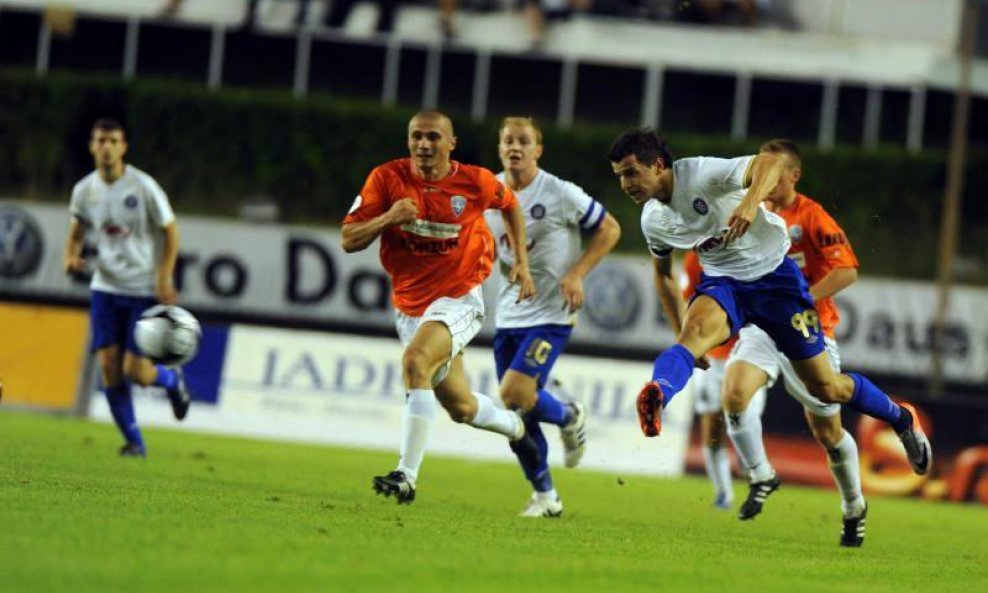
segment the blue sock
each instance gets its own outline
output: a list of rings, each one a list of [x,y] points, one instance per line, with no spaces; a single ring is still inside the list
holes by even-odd
[[[854,391],[851,399],[847,402],[847,406],[861,413],[884,421],[891,425],[898,433],[909,427],[912,419],[910,414],[903,414],[901,408],[867,378],[857,373],[846,373],[854,382]]]
[[[539,422],[545,422],[559,426],[564,426],[570,422],[572,418],[571,408],[558,399],[552,394],[544,389],[539,389],[535,406],[525,414],[526,418]]]
[[[692,354],[682,345],[677,344],[662,353],[654,362],[652,378],[661,385],[664,398],[663,407],[668,406],[674,396],[683,389],[691,376],[694,368],[695,360]]]
[[[156,377],[153,383],[154,385],[163,387],[168,390],[173,390],[177,388],[178,384],[178,375],[174,370],[162,365],[156,365],[157,373]]]
[[[531,483],[535,492],[547,492],[553,488],[552,480],[547,461],[548,449],[547,441],[538,421],[530,418],[526,415],[524,419],[527,431],[537,444],[540,455],[537,459],[528,454],[522,449],[516,449],[512,443],[512,449],[515,453],[523,470],[525,476]]]
[[[128,443],[137,444],[143,449],[144,443],[137,423],[132,401],[130,385],[124,381],[116,385],[103,390],[107,398],[111,413],[118,428]]]

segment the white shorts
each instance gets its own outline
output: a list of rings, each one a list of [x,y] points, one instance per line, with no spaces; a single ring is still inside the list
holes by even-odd
[[[431,383],[435,386],[442,382],[448,374],[453,358],[461,353],[467,345],[478,333],[482,327],[485,315],[485,310],[481,286],[478,285],[465,295],[457,298],[440,298],[430,304],[421,317],[412,317],[395,309],[395,319],[398,336],[403,346],[408,346],[422,323],[428,321],[437,321],[443,323],[450,331],[452,338],[452,348],[449,361],[437,371]]]
[[[738,341],[732,350],[727,363],[729,365],[737,361],[743,361],[762,369],[769,377],[769,386],[773,385],[781,373],[786,391],[803,405],[808,412],[816,416],[829,417],[840,412],[840,404],[826,404],[810,394],[798,376],[792,364],[777,348],[775,343],[767,333],[751,323],[740,330]],[[825,349],[834,369],[840,373],[840,361],[839,352],[836,342],[828,337],[824,337]]]
[[[694,392],[694,407],[696,415],[705,415],[722,411],[722,402],[723,386],[726,368],[728,361],[721,359],[708,359],[710,366],[707,370],[695,369],[691,379]],[[754,409],[759,416],[764,409],[766,397],[766,390],[764,387],[758,390],[750,402],[748,408]]]

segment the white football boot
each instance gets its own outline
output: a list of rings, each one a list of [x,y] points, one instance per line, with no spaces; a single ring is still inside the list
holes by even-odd
[[[528,504],[518,516],[525,517],[535,517],[558,518],[562,515],[563,507],[561,500],[537,493],[533,493]]]

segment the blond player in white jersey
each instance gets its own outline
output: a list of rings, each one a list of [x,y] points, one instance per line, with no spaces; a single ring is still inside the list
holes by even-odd
[[[501,397],[506,406],[522,413],[528,433],[538,444],[539,456],[532,455],[528,449],[512,445],[526,478],[533,485],[533,494],[521,515],[527,517],[559,517],[564,507],[554,487],[547,460],[548,444],[540,426],[543,422],[559,426],[564,447],[566,467],[575,467],[583,455],[586,439],[586,413],[581,402],[562,402],[545,388],[553,365],[565,347],[584,301],[583,278],[616,244],[620,236],[619,224],[602,206],[579,187],[539,168],[538,161],[543,151],[541,130],[530,117],[508,117],[503,120],[499,132],[499,154],[504,170],[497,178],[515,193],[524,214],[529,265],[538,296],[528,302],[520,302],[518,286],[506,280],[515,263],[502,218],[488,212],[486,219],[498,243],[500,289],[498,297],[494,351]],[[581,232],[591,234],[586,249],[581,249]]]
[[[131,382],[143,386],[157,385],[166,389],[176,419],[184,419],[191,401],[181,370],[157,365],[142,355],[133,338],[134,325],[144,310],[158,303],[172,304],[178,301],[173,276],[178,252],[179,236],[174,214],[164,191],[149,175],[123,161],[128,147],[122,124],[112,119],[99,119],[93,125],[89,146],[96,169],[76,184],[72,193],[70,207],[71,218],[64,256],[64,268],[67,273],[80,274],[87,268],[81,252],[87,232],[94,234],[98,252],[91,284],[91,313],[92,347],[96,352],[101,372],[102,385],[112,416],[126,442],[120,450],[120,455],[145,457],[146,449],[135,415],[131,395]]]
[[[663,352],[654,362],[652,377],[638,395],[637,409],[642,432],[650,438],[660,434],[662,410],[687,383],[698,359],[751,323],[765,331],[789,360],[810,394],[825,404],[839,403],[889,423],[897,432],[915,473],[928,473],[932,457],[929,441],[909,410],[899,406],[865,377],[855,373],[840,374],[833,368],[827,354],[818,315],[802,271],[786,254],[790,246],[785,221],[760,206],[780,182],[786,164],[777,154],[769,153],[732,159],[688,158],[674,162],[665,140],[651,129],[631,129],[621,134],[613,143],[608,158],[624,192],[636,203],[644,206],[641,226],[651,253],[658,258],[659,288],[667,315],[678,322],[681,298],[669,258],[673,249],[697,249],[704,273],[682,321],[673,326],[678,330],[677,344]]]

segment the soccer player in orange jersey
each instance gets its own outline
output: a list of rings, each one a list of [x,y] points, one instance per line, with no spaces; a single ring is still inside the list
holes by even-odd
[[[519,414],[496,406],[490,397],[471,391],[460,354],[481,328],[485,314],[480,284],[489,276],[494,256],[494,240],[482,216],[487,209],[500,209],[515,260],[507,278],[520,285],[519,302],[535,296],[535,288],[528,267],[524,217],[512,192],[504,187],[489,170],[450,160],[456,141],[451,120],[439,111],[423,111],[412,117],[407,128],[410,157],[388,162],[372,170],[342,225],[342,247],[347,253],[363,250],[380,237],[380,260],[392,280],[397,332],[405,350],[401,361],[406,392],[399,463],[395,471],[372,479],[375,492],[396,498],[398,504],[414,501],[418,476],[435,413],[436,398],[453,420],[507,436],[516,451],[527,449],[530,455],[540,455]]]
[[[740,457],[748,467],[751,481],[748,498],[740,509],[739,518],[743,520],[756,517],[767,497],[778,487],[780,482],[766,456],[762,441],[760,415],[745,412],[751,397],[782,375],[787,392],[803,404],[806,417],[814,437],[826,451],[830,468],[842,498],[843,529],[840,542],[844,546],[858,547],[863,543],[866,506],[860,483],[858,450],[854,439],[841,425],[839,404],[822,402],[810,394],[790,363],[778,350],[771,338],[755,325],[748,325],[740,331],[740,341],[729,357],[725,380],[724,405],[729,421],[728,432]],[[790,140],[776,139],[761,146],[761,152],[779,155],[785,160],[785,171],[777,187],[766,198],[764,205],[785,220],[791,241],[788,256],[798,264],[810,286],[830,362],[839,373],[840,359],[834,333],[840,315],[831,297],[856,282],[858,262],[842,229],[818,203],[795,190],[801,175],[801,162],[798,148]]]
[[[702,449],[706,472],[715,490],[714,507],[727,511],[733,504],[733,496],[730,461],[726,445],[727,437],[722,405],[722,394],[726,363],[731,350],[737,339],[733,338],[708,352],[706,356],[708,368],[694,370],[691,380],[694,392],[694,409],[700,420]],[[700,282],[702,267],[695,251],[686,251],[683,261],[683,298],[687,303],[694,296],[696,287]],[[764,405],[766,391],[763,386],[754,396],[747,413],[760,414]],[[681,326],[680,320],[670,320],[677,334]]]

